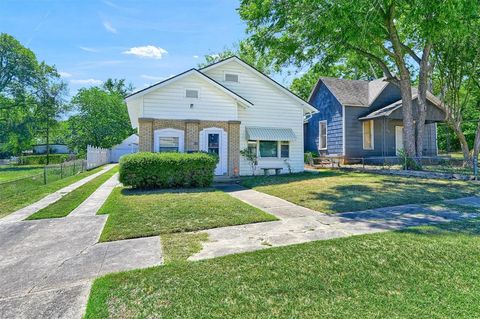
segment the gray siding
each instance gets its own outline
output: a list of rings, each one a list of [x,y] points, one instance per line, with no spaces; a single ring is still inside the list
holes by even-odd
[[[335,97],[322,82],[312,97],[310,103],[316,107],[319,111],[319,113],[313,115],[309,121],[305,131],[305,151],[318,151],[319,141],[319,122],[323,120],[327,120],[327,150],[320,151],[321,154],[327,155],[339,155],[343,154],[343,107]]]
[[[396,156],[395,137],[395,126],[404,126],[401,120],[379,118],[374,120],[374,150],[363,150],[363,139],[362,122],[357,118],[364,115],[365,108],[357,107],[345,107],[346,137],[346,157],[352,158],[356,158],[376,156]],[[434,156],[437,154],[436,133],[436,125],[433,123],[426,125],[424,140],[424,156]]]

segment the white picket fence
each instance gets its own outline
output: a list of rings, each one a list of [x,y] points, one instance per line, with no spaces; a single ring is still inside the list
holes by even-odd
[[[88,145],[87,148],[87,169],[92,169],[108,163],[110,163],[110,149],[101,148]]]

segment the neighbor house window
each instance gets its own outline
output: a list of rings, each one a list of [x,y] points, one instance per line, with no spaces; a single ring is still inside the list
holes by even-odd
[[[280,153],[282,158],[289,158],[289,142],[287,141],[283,141],[281,142],[280,143]]]
[[[179,150],[179,138],[177,137],[160,137],[159,140],[159,152],[178,152]]]
[[[319,148],[320,150],[324,150],[327,149],[327,121],[320,121],[319,124]]]
[[[225,82],[233,82],[238,83],[239,81],[239,76],[238,74],[230,73],[225,73],[225,79],[224,77]]]
[[[278,145],[277,141],[259,141],[260,158],[261,157],[278,157]]]
[[[363,121],[363,149],[368,150],[373,150],[374,148],[374,122],[373,120]]]
[[[190,89],[186,89],[185,97],[188,98],[198,99],[199,97],[199,92],[198,90]]]

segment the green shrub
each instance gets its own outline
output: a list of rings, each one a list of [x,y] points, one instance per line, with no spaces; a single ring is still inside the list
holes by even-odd
[[[317,157],[319,156],[318,152],[308,152],[304,153],[304,163],[307,164],[312,164],[313,162],[313,158]]]
[[[120,160],[119,180],[126,186],[130,186],[136,188],[171,188],[194,187],[207,187],[211,185],[213,181],[214,171],[218,161],[218,157],[203,153],[150,153],[139,153],[123,156]]]
[[[29,155],[27,156],[21,156],[19,162],[20,165],[43,165],[47,164],[46,155]],[[49,157],[49,164],[57,164],[62,163],[66,161],[70,158],[70,155],[66,154],[50,154]]]

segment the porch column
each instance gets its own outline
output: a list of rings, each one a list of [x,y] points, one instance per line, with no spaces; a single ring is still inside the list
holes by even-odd
[[[139,136],[139,151],[142,152],[152,152],[153,150],[153,119],[149,118],[139,118],[139,126],[138,130]]]
[[[239,173],[240,151],[240,121],[228,121],[228,176],[237,176]]]
[[[186,120],[185,123],[185,151],[188,152],[194,152],[199,151],[199,125],[200,121],[198,120]]]

